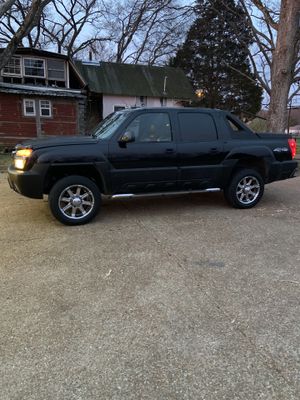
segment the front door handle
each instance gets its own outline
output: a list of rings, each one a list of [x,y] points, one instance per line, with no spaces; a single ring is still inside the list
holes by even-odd
[[[166,149],[165,152],[167,154],[173,154],[174,153],[174,149],[168,148],[170,149]]]
[[[211,148],[210,151],[211,154],[215,154],[219,152],[218,148]]]

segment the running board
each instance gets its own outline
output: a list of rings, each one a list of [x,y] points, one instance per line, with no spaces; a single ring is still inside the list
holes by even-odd
[[[164,196],[175,195],[186,194],[201,193],[214,192],[218,192],[222,190],[219,188],[208,188],[210,189],[200,190],[179,191],[165,192],[146,193],[140,194],[117,194],[110,197],[113,199],[128,198],[149,197]]]

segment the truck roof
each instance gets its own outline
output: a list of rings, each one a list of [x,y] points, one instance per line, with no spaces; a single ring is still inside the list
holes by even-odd
[[[148,111],[160,111],[165,110],[170,111],[177,110],[189,112],[192,111],[196,111],[209,112],[214,113],[212,112],[221,113],[226,113],[231,111],[227,111],[218,109],[207,108],[189,107],[129,107],[131,108],[126,108],[122,110],[118,111],[119,112],[127,112],[139,110]]]

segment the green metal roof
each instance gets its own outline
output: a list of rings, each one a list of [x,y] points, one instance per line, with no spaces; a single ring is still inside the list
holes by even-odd
[[[169,67],[162,67],[142,65],[125,64],[102,62],[97,64],[93,63],[79,61],[75,61],[75,65],[92,92],[115,95],[134,96],[163,97],[164,83],[165,78],[167,75],[166,88],[166,97],[177,99],[194,99],[194,92],[187,78],[181,69]]]

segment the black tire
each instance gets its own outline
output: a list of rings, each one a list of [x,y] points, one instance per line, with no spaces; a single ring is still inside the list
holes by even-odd
[[[250,169],[243,169],[235,173],[230,182],[228,186],[224,189],[224,193],[225,197],[229,204],[236,208],[245,209],[252,208],[259,202],[263,195],[264,191],[264,182],[260,174],[256,170]]]
[[[94,218],[98,211],[101,203],[101,195],[99,189],[96,184],[89,179],[83,176],[72,175],[61,179],[53,186],[49,194],[48,200],[50,209],[53,215],[57,220],[66,225],[80,225],[88,223]]]

